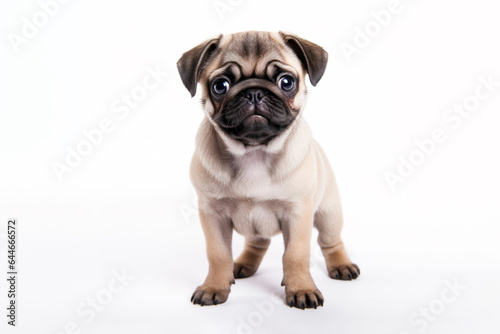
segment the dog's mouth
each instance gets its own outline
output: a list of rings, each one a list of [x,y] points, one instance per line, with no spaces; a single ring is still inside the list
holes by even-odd
[[[246,145],[261,145],[266,144],[286,129],[292,122],[297,114],[288,107],[287,103],[268,90],[260,88],[252,88],[241,91],[223,105],[219,114],[217,115],[216,120],[221,129],[234,138],[240,141]]]
[[[261,115],[257,114],[254,114],[249,116],[243,121],[256,122],[266,121],[266,123],[268,119],[265,117]]]

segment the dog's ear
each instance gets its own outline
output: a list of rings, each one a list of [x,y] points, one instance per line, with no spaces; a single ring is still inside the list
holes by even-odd
[[[307,71],[312,85],[315,86],[319,82],[325,71],[328,60],[328,53],[323,48],[316,44],[296,36],[280,32],[280,34],[284,40],[286,45],[289,46],[298,57]]]
[[[222,36],[221,34],[219,37],[204,42],[190,50],[184,53],[177,63],[177,67],[183,82],[185,86],[191,94],[192,98],[196,93],[197,85],[200,75],[202,69],[216,49]]]

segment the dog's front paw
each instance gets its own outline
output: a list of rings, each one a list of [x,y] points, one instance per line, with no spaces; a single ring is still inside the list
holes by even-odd
[[[312,308],[316,309],[319,306],[323,306],[324,300],[321,292],[317,289],[312,289],[298,290],[294,291],[290,289],[286,289],[285,294],[286,292],[286,302],[288,306],[303,309],[308,308]]]
[[[358,266],[356,264],[350,263],[350,264],[338,266],[334,266],[328,269],[329,276],[333,279],[344,280],[349,280],[356,279],[360,274],[360,270]]]
[[[194,304],[198,304],[202,306],[209,305],[215,305],[225,303],[228,297],[230,290],[229,288],[225,289],[210,287],[205,285],[201,285],[196,289],[191,298],[191,302]]]

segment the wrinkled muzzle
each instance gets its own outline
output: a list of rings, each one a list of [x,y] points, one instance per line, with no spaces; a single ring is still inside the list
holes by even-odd
[[[260,145],[265,144],[285,130],[295,119],[297,112],[291,109],[288,105],[285,98],[281,92],[276,86],[265,80],[259,79],[247,79],[232,87],[229,95],[223,100],[218,112],[214,115],[214,119],[223,131],[231,136],[247,145]]]

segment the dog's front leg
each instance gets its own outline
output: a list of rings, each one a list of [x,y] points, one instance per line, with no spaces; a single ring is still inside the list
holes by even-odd
[[[232,251],[232,226],[230,218],[224,219],[217,215],[204,212],[200,208],[200,220],[203,228],[206,241],[207,254],[209,263],[209,272],[203,284],[196,289],[192,296],[191,300],[194,304],[207,305],[215,305],[223,303],[227,300],[230,290],[231,284],[234,284]]]
[[[310,259],[310,245],[314,214],[312,204],[307,203],[296,216],[290,216],[282,221],[282,229],[285,245],[285,251],[283,257],[283,266],[284,274],[282,283],[285,287],[286,298],[286,302],[290,307],[305,308],[315,308],[323,305],[324,300],[322,294],[317,288],[311,276],[309,267]]]

